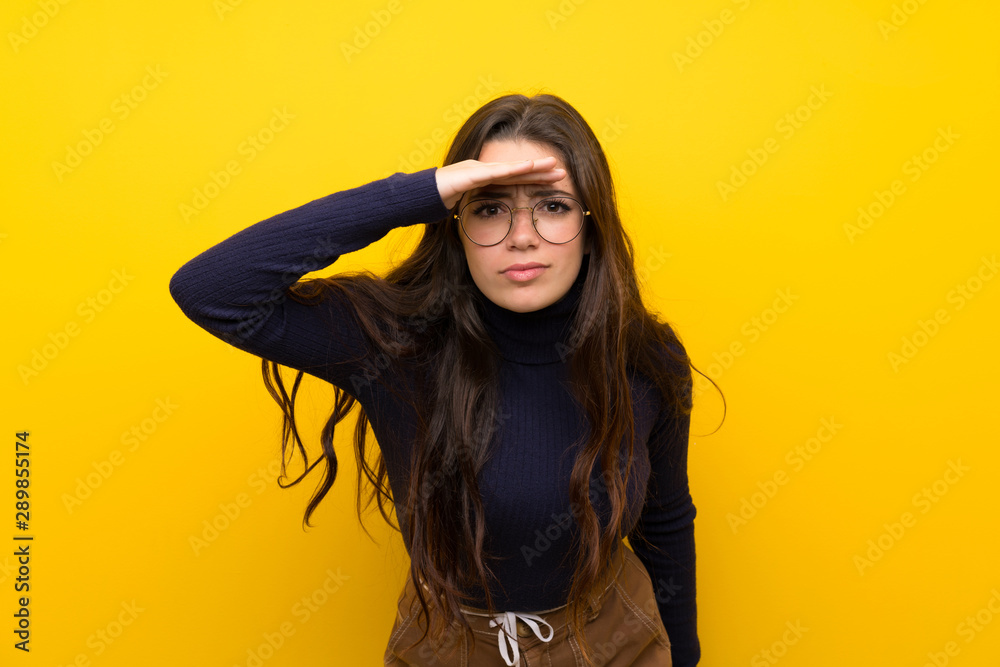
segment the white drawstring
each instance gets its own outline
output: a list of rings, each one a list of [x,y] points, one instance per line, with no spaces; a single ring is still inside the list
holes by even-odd
[[[490,627],[495,627],[499,625],[501,629],[498,633],[498,640],[500,652],[506,664],[510,667],[520,667],[520,659],[516,619],[520,618],[529,626],[538,638],[545,642],[551,641],[554,631],[552,626],[541,617],[533,614],[512,612],[502,612],[492,617],[490,621]],[[543,624],[549,628],[548,637],[542,635],[539,623]],[[510,657],[509,649],[513,650],[513,658]]]

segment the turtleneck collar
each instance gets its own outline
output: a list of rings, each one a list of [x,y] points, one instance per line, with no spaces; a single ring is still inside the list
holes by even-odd
[[[554,303],[535,311],[523,313],[509,310],[498,305],[485,296],[473,281],[472,285],[481,305],[485,325],[504,359],[523,364],[537,365],[565,361],[571,330],[572,317],[580,298],[588,271],[590,254],[585,252],[578,276],[566,294]]]

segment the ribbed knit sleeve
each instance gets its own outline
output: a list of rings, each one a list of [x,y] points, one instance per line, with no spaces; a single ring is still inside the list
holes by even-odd
[[[209,333],[238,348],[288,367],[302,370],[351,391],[351,376],[357,377],[367,351],[361,330],[354,323],[348,304],[330,298],[317,305],[302,304],[289,297],[286,290],[307,273],[329,266],[343,254],[364,248],[397,227],[443,220],[449,213],[439,194],[434,167],[411,174],[398,173],[364,185],[331,194],[249,226],[187,261],[171,278],[168,291],[186,316]]]
[[[694,667],[700,659],[700,644],[697,632],[696,582],[694,526],[696,511],[689,489],[687,469],[690,415],[678,416],[671,406],[662,406],[648,441],[651,471],[645,504],[637,524],[629,535],[629,543],[649,572],[652,580],[661,617],[671,642],[673,667]]]

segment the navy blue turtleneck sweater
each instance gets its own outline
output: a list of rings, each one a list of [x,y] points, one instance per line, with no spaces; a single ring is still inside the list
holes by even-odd
[[[307,273],[332,265],[340,255],[366,247],[396,227],[441,221],[450,215],[437,190],[435,167],[411,174],[398,173],[365,185],[332,194],[251,225],[188,261],[170,279],[169,292],[185,314],[208,332],[247,352],[328,381],[355,396],[366,412],[386,463],[394,498],[405,498],[416,415],[385,386],[360,329],[352,317],[349,304],[333,297],[315,305],[304,305],[286,296],[286,289]],[[567,557],[576,529],[576,509],[569,500],[569,479],[578,446],[570,446],[589,430],[589,420],[567,389],[570,322],[588,272],[590,256],[586,254],[578,277],[564,298],[535,312],[518,313],[496,305],[475,287],[488,331],[500,351],[501,401],[491,455],[479,478],[487,525],[486,553],[498,557],[488,562],[503,587],[491,591],[497,611],[541,611],[566,604],[574,558]],[[694,519],[696,513],[687,482],[688,416],[677,418],[661,399],[655,385],[634,374],[632,392],[635,433],[633,471],[629,484],[628,508],[633,520],[622,528],[656,588],[658,608],[671,641],[674,667],[696,665],[701,655],[696,622]],[[609,515],[606,490],[595,467],[590,497],[604,526]],[[472,606],[485,607],[485,596],[470,590]]]

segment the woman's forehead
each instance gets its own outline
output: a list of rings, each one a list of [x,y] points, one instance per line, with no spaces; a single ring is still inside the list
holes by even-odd
[[[514,140],[508,139],[501,140],[493,139],[485,142],[481,148],[479,161],[510,161],[520,159],[530,159],[553,156],[562,164],[563,160],[561,151],[551,144],[525,139]]]

